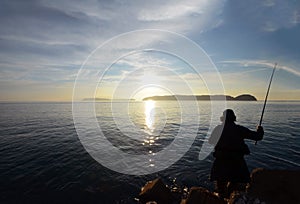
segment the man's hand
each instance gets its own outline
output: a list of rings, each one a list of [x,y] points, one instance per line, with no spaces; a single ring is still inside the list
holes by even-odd
[[[263,139],[264,131],[263,127],[259,125],[258,125],[256,129],[256,130],[258,134],[258,138],[255,143],[256,146],[257,142],[258,141]]]
[[[256,130],[257,130],[258,133],[264,133],[264,130],[262,126],[257,126]]]

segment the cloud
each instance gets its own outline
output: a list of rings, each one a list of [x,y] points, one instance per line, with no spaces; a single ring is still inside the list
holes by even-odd
[[[187,20],[184,18],[190,18],[190,20],[195,19],[202,19],[205,17],[207,21],[214,16],[213,11],[219,13],[224,4],[224,1],[218,1],[212,0],[214,1],[203,0],[197,1],[189,1],[188,2],[182,1],[166,1],[162,4],[153,4],[143,8],[138,14],[138,19],[142,21],[154,21],[154,22],[158,21],[175,20],[182,21]]]
[[[244,67],[253,66],[259,67],[274,68],[274,63],[268,61],[260,60],[231,60],[226,61],[222,61],[222,63],[229,64],[237,64]],[[281,69],[294,75],[299,77],[300,75],[300,71],[299,71],[295,68],[288,66],[279,64],[278,66],[277,64],[277,68]]]
[[[139,29],[144,29],[151,28],[168,30],[181,33],[185,33],[192,30],[203,29],[209,29],[214,21],[219,18],[214,14],[221,12],[224,2],[215,0],[211,1],[191,1],[187,2],[179,1],[167,1],[163,2],[159,1],[146,2],[136,1],[103,1],[89,0],[84,2],[80,1],[32,1],[2,1],[0,4],[0,45],[1,61],[16,61],[25,65],[29,62],[38,61],[44,61],[45,65],[43,69],[47,69],[48,64],[69,64],[75,64],[80,65],[93,49],[105,41],[121,33]],[[125,42],[121,42],[119,49],[132,47]],[[147,35],[144,38],[138,39],[137,44],[147,42]],[[158,18],[157,13],[162,13],[162,16]],[[163,36],[158,36],[159,40]]]
[[[151,1],[108,1],[88,0],[83,2],[78,0],[70,1],[65,0],[41,1],[27,0],[29,1],[0,1],[0,71],[1,75],[0,81],[7,83],[7,89],[14,84],[27,86],[29,81],[36,83],[53,83],[53,85],[61,86],[75,79],[77,72],[84,61],[95,48],[110,39],[120,34],[134,30],[153,29],[162,29],[186,35],[196,41],[206,32],[217,30],[219,35],[207,39],[214,45],[219,38],[229,43],[230,39],[224,35],[229,21],[238,22],[245,27],[250,27],[263,32],[274,33],[281,29],[289,29],[299,26],[300,16],[299,4],[294,1],[282,1],[274,0],[249,2],[241,1],[209,0],[193,0],[189,1],[171,0],[161,1],[157,0]],[[186,71],[184,63],[175,62],[164,56],[156,58],[150,55],[150,51],[147,57],[135,53],[118,61],[119,67],[114,72],[110,72],[106,79],[114,82],[119,77],[123,77],[129,67],[141,68],[147,66],[160,67],[168,67],[175,71],[181,76],[193,80],[192,72]],[[150,46],[160,41],[175,40],[162,35],[153,36],[153,32],[149,34],[118,42],[111,50],[117,52],[126,51],[130,52],[146,44]],[[107,64],[111,63],[111,53],[101,53],[107,61],[97,61],[97,55],[91,64],[97,70],[105,68]],[[279,66],[283,69],[299,77],[297,69],[293,66]],[[156,74],[161,78],[174,80],[166,75],[163,70],[157,69]],[[231,32],[236,32],[235,36],[239,37],[241,28],[237,27]],[[265,61],[253,61],[258,65],[262,65]],[[227,18],[224,12],[232,14],[231,18]],[[218,49],[226,56],[227,50]],[[232,45],[232,50],[240,46],[236,44]],[[185,45],[179,45],[180,48],[185,49]],[[86,73],[87,77],[93,73]],[[249,35],[256,34],[252,31]],[[250,54],[245,52],[244,56]],[[242,36],[242,40],[246,39]]]

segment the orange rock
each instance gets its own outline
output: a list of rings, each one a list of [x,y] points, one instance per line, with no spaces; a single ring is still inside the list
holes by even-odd
[[[139,202],[143,204],[148,202],[150,201],[154,201],[158,204],[167,204],[172,203],[172,195],[170,189],[166,187],[166,186],[162,181],[160,178],[150,181],[143,187],[141,192],[138,197],[139,197]]]
[[[225,201],[206,189],[201,187],[192,187],[189,192],[187,199],[181,202],[181,204],[226,204],[226,202]]]

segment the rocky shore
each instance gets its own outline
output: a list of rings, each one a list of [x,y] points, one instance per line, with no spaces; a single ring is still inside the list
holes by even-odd
[[[278,204],[289,203],[293,204],[300,203],[300,170],[288,171],[290,170],[270,170],[258,168],[253,170],[251,174],[251,181],[247,188],[246,192],[233,192],[228,199],[223,199],[219,197],[214,193],[202,187],[192,187],[188,190],[179,188],[171,189],[165,185],[160,178],[147,182],[139,194],[138,199],[140,204]]]

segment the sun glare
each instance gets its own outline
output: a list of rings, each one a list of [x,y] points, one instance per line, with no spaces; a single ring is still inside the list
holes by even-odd
[[[155,102],[156,101],[148,100],[144,102],[145,110],[145,124],[147,128],[150,132],[153,132],[154,131],[155,115]]]
[[[140,101],[147,97],[162,95],[170,95],[170,93],[159,86],[157,85],[152,85],[151,83],[151,85],[143,87],[136,92],[132,97],[133,98]]]

